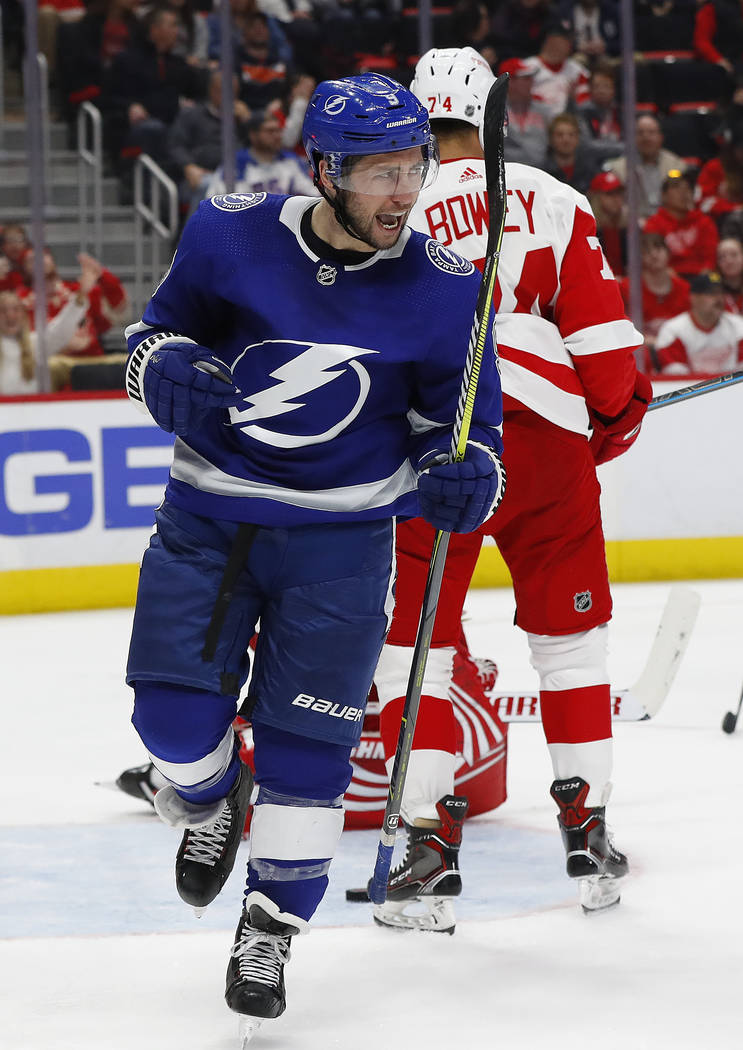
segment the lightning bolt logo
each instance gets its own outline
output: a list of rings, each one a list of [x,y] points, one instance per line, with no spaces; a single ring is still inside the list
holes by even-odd
[[[359,413],[367,398],[371,383],[368,373],[354,358],[379,351],[340,344],[324,344],[269,340],[246,348],[233,367],[233,373],[242,358],[249,353],[276,347],[304,347],[303,351],[270,373],[270,378],[277,382],[245,397],[246,408],[230,408],[230,419],[234,425],[255,439],[277,447],[290,448],[316,444],[330,440],[345,429]],[[309,401],[303,397],[323,387],[350,370],[358,376],[359,393],[353,406],[336,424],[321,433],[306,435],[289,434],[260,426],[254,421],[270,419],[305,408]]]

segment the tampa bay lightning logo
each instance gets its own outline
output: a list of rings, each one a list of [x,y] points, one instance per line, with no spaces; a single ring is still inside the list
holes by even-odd
[[[257,205],[263,202],[266,198],[267,194],[264,192],[256,193],[231,193],[224,195],[218,195],[210,198],[211,204],[219,210],[231,212],[243,210]]]
[[[299,448],[329,441],[346,429],[360,413],[369,394],[371,382],[368,372],[356,359],[379,351],[341,344],[317,343],[282,340],[268,340],[247,347],[234,363],[232,370],[236,385],[243,391],[249,391],[240,405],[230,409],[230,419],[233,426],[258,441],[278,448]],[[273,423],[279,417],[284,417],[280,426]]]
[[[466,260],[434,240],[428,240],[426,244],[426,253],[430,261],[438,268],[446,273],[458,275],[468,275],[474,272],[475,266],[471,261]]]
[[[326,101],[324,107],[324,112],[331,116],[339,115],[345,107],[348,100],[345,96],[339,95],[332,95]]]

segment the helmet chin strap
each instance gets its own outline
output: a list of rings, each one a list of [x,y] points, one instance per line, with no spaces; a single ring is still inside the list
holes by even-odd
[[[318,190],[324,199],[328,202],[332,209],[336,219],[346,233],[355,239],[368,246],[374,248],[375,246],[371,244],[356,232],[352,226],[346,212],[340,199],[340,193],[336,186],[336,197],[330,197],[318,177],[316,175],[314,182]]]

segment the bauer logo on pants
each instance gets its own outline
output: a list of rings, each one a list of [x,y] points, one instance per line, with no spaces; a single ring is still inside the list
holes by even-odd
[[[583,592],[577,593],[574,596],[574,607],[576,612],[586,612],[590,610],[592,606],[592,596],[590,591]]]

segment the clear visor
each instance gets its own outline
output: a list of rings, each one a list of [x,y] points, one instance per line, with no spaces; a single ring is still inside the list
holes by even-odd
[[[336,187],[359,194],[383,197],[416,194],[434,182],[439,168],[439,156],[436,142],[432,139],[429,143],[397,152],[347,158],[342,163],[339,155],[326,155],[329,177]]]

